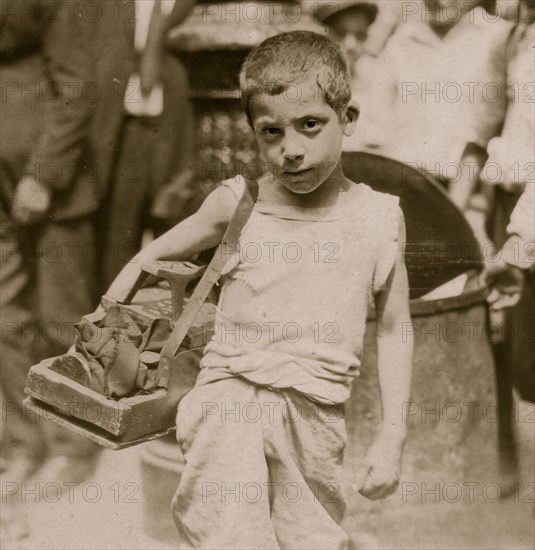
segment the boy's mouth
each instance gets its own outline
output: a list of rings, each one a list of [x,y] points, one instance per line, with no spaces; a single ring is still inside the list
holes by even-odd
[[[317,187],[317,177],[314,168],[306,168],[308,169],[292,170],[285,170],[281,173],[283,184],[295,193],[308,193]]]
[[[308,169],[290,170],[283,170],[284,175],[285,174],[292,175],[298,175],[306,173],[311,171],[313,169],[309,168]]]

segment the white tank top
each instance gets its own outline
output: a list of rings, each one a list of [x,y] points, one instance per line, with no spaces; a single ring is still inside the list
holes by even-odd
[[[358,373],[361,362],[367,313],[375,293],[383,289],[396,259],[400,211],[397,197],[376,192],[364,184],[357,184],[341,196],[337,204],[331,207],[314,208],[268,205],[258,201],[241,235],[237,252],[228,251],[228,260],[223,271],[224,281],[216,316],[216,333],[206,347],[197,384],[203,384],[227,377],[240,376],[254,383],[273,389],[292,388],[321,403],[343,403],[349,396],[352,380]],[[243,180],[225,181],[238,198],[243,191]]]

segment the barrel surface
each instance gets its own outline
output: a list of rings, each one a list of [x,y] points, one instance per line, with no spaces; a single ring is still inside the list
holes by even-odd
[[[408,269],[411,298],[417,298],[471,269],[480,270],[482,266],[482,256],[479,245],[472,230],[463,215],[446,195],[431,174],[391,159],[367,153],[345,152],[342,157],[344,172],[347,177],[356,183],[363,182],[371,186],[374,190],[399,196],[400,206],[405,216],[406,230],[405,260]]]
[[[413,371],[410,400],[400,410],[408,429],[400,489],[386,501],[372,502],[350,490],[348,499],[349,509],[346,518],[348,532],[360,535],[368,533],[373,538],[362,543],[369,547],[386,548],[430,548],[444,537],[443,525],[459,525],[459,540],[467,541],[466,532],[481,520],[482,506],[473,506],[475,491],[489,491],[489,500],[506,488],[499,484],[498,417],[494,366],[485,299],[485,289],[476,281],[482,262],[481,251],[469,225],[431,175],[390,159],[365,153],[343,153],[344,172],[353,181],[366,183],[375,190],[397,195],[405,217],[407,236],[405,255],[411,295],[411,323],[404,327],[402,339],[414,337]],[[346,406],[348,436],[345,463],[348,485],[352,475],[376,436],[381,420],[380,396],[377,371],[376,322],[369,318],[365,338],[363,364]],[[462,295],[436,300],[419,299],[422,295],[462,274],[469,275]],[[445,547],[456,546],[453,534]]]
[[[442,548],[454,548],[470,539],[470,533],[483,520],[488,523],[488,509],[495,510],[498,497],[507,490],[498,473],[498,432],[495,381],[489,334],[486,329],[486,308],[483,303],[462,310],[412,318],[412,324],[405,330],[414,334],[414,353],[411,398],[402,408],[408,430],[400,486],[394,495],[385,501],[372,502],[349,489],[346,529],[357,536],[370,535],[373,541],[364,539],[365,547],[388,548],[434,548],[440,540],[445,544]],[[369,320],[365,340],[365,351],[361,374],[355,381],[351,396],[346,406],[348,441],[344,462],[348,489],[354,473],[377,433],[381,416],[380,397],[377,375],[376,324]],[[446,525],[458,527],[448,534]]]

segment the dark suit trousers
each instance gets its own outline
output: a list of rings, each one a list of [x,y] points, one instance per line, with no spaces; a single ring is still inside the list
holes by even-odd
[[[25,231],[14,226],[3,211],[0,232],[1,261],[0,278],[0,316],[2,329],[1,374],[1,385],[4,401],[5,429],[4,439],[8,452],[20,452],[36,458],[42,456],[45,445],[43,431],[36,423],[36,418],[23,412],[20,403],[25,396],[24,389],[26,376],[30,366],[37,361],[64,353],[73,342],[73,328],[83,315],[92,311],[95,306],[95,283],[96,251],[92,220],[87,218],[59,223],[50,223]],[[58,441],[54,441],[54,452],[73,456],[86,454],[86,446],[80,438],[64,437],[61,433],[59,439],[66,441],[67,448],[62,448]]]
[[[524,399],[535,403],[535,272],[525,272],[523,292],[520,300],[516,306],[506,310],[506,340],[502,345],[505,349],[504,355],[509,358],[510,366],[513,382]],[[503,246],[508,236],[506,229],[509,223],[512,212],[521,194],[507,191],[495,185],[492,210],[488,220],[487,227],[490,236],[499,248]]]
[[[16,184],[24,173],[27,161],[44,125],[43,112],[46,100],[47,80],[44,70],[45,64],[42,55],[38,54],[1,66],[0,83],[8,92],[0,110],[1,141],[0,146],[0,318],[1,325],[0,386],[3,396],[2,415],[2,453],[22,454],[32,458],[44,458],[45,439],[43,427],[48,423],[37,424],[34,417],[23,414],[20,404],[24,396],[25,380],[29,367],[38,360],[64,353],[72,343],[72,324],[79,321],[81,316],[93,310],[95,306],[95,246],[92,222],[88,217],[59,222],[50,221],[42,225],[24,229],[15,225],[9,215],[10,203]],[[88,452],[84,440],[68,435],[71,443],[65,453],[71,456]],[[62,452],[54,440],[54,450]]]
[[[162,172],[160,163],[165,162],[161,157],[162,145],[160,138],[161,117],[136,117],[126,116],[122,131],[118,154],[108,197],[103,208],[100,239],[101,277],[104,292],[124,266],[139,249],[144,230],[152,225],[149,219],[149,210],[156,192],[163,183],[161,176]]]

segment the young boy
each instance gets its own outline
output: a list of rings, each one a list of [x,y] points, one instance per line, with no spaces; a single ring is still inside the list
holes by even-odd
[[[360,365],[368,306],[375,302],[378,326],[378,366],[383,408],[383,428],[355,477],[354,487],[369,498],[382,498],[395,490],[400,476],[400,458],[406,431],[401,419],[402,403],[409,399],[412,345],[402,341],[402,325],[409,320],[407,277],[403,259],[404,225],[397,198],[372,191],[368,186],[351,182],[344,176],[340,160],[342,139],[353,132],[359,112],[350,103],[350,75],[339,48],[327,38],[311,32],[295,31],[269,38],[247,57],[239,77],[243,103],[268,171],[259,179],[259,198],[239,241],[239,252],[228,257],[216,320],[216,334],[206,347],[196,387],[180,402],[177,419],[177,435],[186,463],[172,507],[183,548],[347,548],[347,537],[339,525],[345,509],[341,471],[346,437],[343,408]],[[202,250],[204,244],[220,240],[244,187],[242,178],[227,181],[209,195],[197,213],[143,249],[135,259],[185,259]],[[140,273],[131,262],[114,282],[108,293],[121,299]]]
[[[318,19],[332,31],[333,37],[340,46],[347,62],[351,73],[354,78],[358,76],[355,72],[355,67],[360,57],[365,51],[365,46],[368,36],[368,29],[374,22],[378,13],[378,7],[374,1],[356,0],[352,0],[342,3],[329,2],[324,4],[318,2],[315,14]]]
[[[353,0],[341,3],[329,2],[317,3],[315,15],[331,32],[333,40],[338,43],[348,65],[352,78],[351,88],[353,97],[361,105],[370,84],[370,76],[374,71],[369,69],[371,65],[364,63],[364,71],[360,64],[360,59],[367,56],[367,47],[368,31],[375,21],[378,14],[378,5],[373,1]]]

